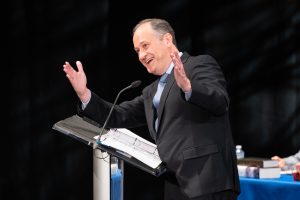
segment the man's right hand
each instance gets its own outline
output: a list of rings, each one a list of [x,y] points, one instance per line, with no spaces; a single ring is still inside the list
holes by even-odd
[[[270,158],[273,160],[278,160],[279,162],[279,164],[278,164],[280,168],[283,168],[285,165],[285,160],[282,158],[278,156],[274,156]]]
[[[87,79],[85,73],[83,69],[82,63],[80,61],[76,61],[76,65],[78,70],[77,72],[67,61],[63,66],[63,69],[65,73],[77,95],[83,103],[88,102],[90,98],[91,94],[90,90],[87,87]]]

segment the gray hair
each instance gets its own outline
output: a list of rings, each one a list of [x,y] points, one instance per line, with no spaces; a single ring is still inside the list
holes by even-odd
[[[173,29],[169,23],[165,20],[163,19],[153,18],[149,18],[151,19],[146,19],[142,20],[139,22],[137,24],[133,29],[132,32],[132,36],[133,36],[136,30],[142,25],[147,23],[151,23],[150,24],[153,30],[162,36],[167,33],[170,33],[172,36],[172,41],[175,46],[177,46],[177,43],[175,37],[175,33]]]

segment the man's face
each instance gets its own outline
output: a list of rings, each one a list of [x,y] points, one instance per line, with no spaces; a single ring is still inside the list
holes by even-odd
[[[149,23],[147,23],[140,26],[135,32],[133,36],[133,40],[134,48],[138,55],[140,61],[146,68],[148,72],[157,75],[161,75],[165,72],[171,61],[170,55],[172,43],[172,38],[170,34],[166,34],[162,36],[155,32],[151,27]]]

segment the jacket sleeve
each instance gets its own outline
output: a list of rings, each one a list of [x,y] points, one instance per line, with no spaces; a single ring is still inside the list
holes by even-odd
[[[300,162],[300,149],[299,152],[291,156],[284,158],[284,159],[286,163],[286,165],[294,165],[299,162]]]
[[[192,58],[196,60],[191,62],[194,63],[191,69],[188,74],[188,76],[191,82],[192,88],[192,92],[191,96],[188,101],[207,110],[215,115],[220,115],[228,111],[229,103],[229,99],[226,87],[226,81],[223,73],[219,65],[214,58],[208,55],[203,55]]]
[[[144,107],[143,100],[143,96],[139,96],[129,101],[125,101],[115,106],[112,112],[107,124],[107,128],[130,128],[145,125],[146,123]],[[104,100],[94,93],[92,92],[91,98],[89,102],[84,110],[82,108],[78,103],[77,109],[77,113],[82,116],[84,116],[92,120],[93,120],[101,125],[103,125],[108,115],[113,104]]]

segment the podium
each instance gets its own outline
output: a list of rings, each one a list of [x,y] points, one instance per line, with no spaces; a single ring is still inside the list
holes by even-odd
[[[79,115],[73,115],[54,124],[52,128],[57,131],[66,135],[87,145],[91,146],[93,150],[93,200],[123,200],[124,166],[124,161],[140,169],[157,177],[164,173],[166,170],[165,166],[162,164],[155,168],[149,166],[137,159],[115,148],[99,144],[97,144],[96,138],[102,130],[99,125],[95,122],[87,118],[78,116]],[[109,130],[104,129],[103,134],[107,134]]]

